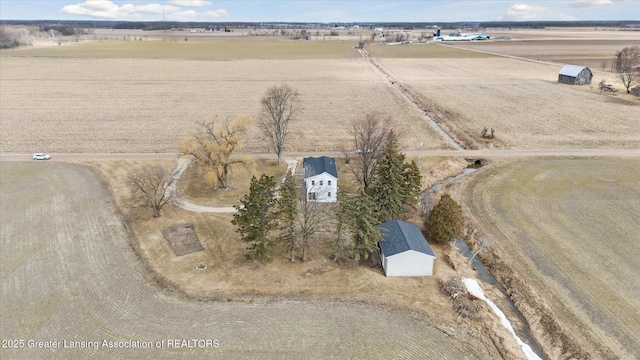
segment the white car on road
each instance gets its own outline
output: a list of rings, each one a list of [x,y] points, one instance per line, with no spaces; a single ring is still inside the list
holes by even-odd
[[[48,160],[52,157],[48,154],[42,153],[37,153],[33,155],[33,160]]]

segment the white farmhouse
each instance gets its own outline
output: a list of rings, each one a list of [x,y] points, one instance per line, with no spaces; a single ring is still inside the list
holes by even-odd
[[[337,198],[337,185],[338,177],[336,164],[333,158],[323,156],[317,158],[313,157],[303,158],[304,178],[307,196],[309,200],[320,202],[336,202]]]
[[[387,277],[396,276],[429,276],[433,275],[433,268],[435,256],[421,232],[417,226],[398,220],[394,220],[378,225],[384,239],[379,243],[381,251],[381,262]]]

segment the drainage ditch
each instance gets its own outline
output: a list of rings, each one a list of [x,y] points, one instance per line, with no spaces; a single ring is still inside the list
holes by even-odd
[[[528,345],[541,359],[546,359],[543,350],[531,334],[529,326],[526,320],[510,298],[504,288],[491,274],[477,257],[474,257],[472,252],[463,239],[456,241],[456,245],[466,259],[471,261],[474,270],[476,270],[478,279],[485,283],[498,289],[504,296],[507,309],[503,309],[508,318],[515,318],[519,321],[512,324],[515,332],[522,341]],[[421,196],[421,200],[424,204],[429,202],[429,198],[446,185],[476,171],[480,167],[485,164],[485,159],[470,160],[471,164],[459,174],[449,177],[441,183],[432,186],[430,190],[425,192]]]

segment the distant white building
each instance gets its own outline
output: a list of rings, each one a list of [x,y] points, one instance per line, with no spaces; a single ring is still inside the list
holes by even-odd
[[[338,178],[336,162],[333,158],[323,156],[317,158],[313,157],[303,158],[304,180],[308,200],[320,202],[337,202],[337,184]]]

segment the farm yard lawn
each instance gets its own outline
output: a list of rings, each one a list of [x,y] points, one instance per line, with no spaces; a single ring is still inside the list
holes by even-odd
[[[244,195],[249,193],[251,176],[256,176],[258,179],[262,173],[273,177],[278,184],[283,178],[287,170],[287,163],[278,164],[275,154],[273,159],[260,159],[250,160],[246,167],[240,164],[233,166],[229,177],[230,187],[224,190],[214,190],[207,182],[205,173],[199,173],[194,163],[190,164],[183,174],[178,183],[178,192],[181,198],[200,205],[226,207],[239,204],[239,200],[243,198]]]
[[[456,322],[449,300],[439,292],[438,280],[457,275],[444,260],[445,248],[435,245],[437,276],[426,278],[386,278],[379,265],[366,261],[360,266],[340,264],[330,260],[329,233],[321,239],[311,254],[311,261],[291,263],[286,252],[276,254],[274,261],[264,266],[256,262],[249,262],[243,257],[246,244],[241,243],[230,222],[233,217],[229,214],[197,214],[169,207],[159,219],[146,215],[131,222],[139,253],[159,280],[170,288],[178,288],[190,297],[200,299],[224,299],[246,296],[266,296],[292,300],[327,299],[384,304],[407,311],[420,313],[445,327]],[[204,251],[176,257],[162,234],[161,229],[185,224],[193,224]],[[126,194],[118,194],[127,188],[122,185],[121,169],[139,166],[138,162],[102,161],[90,163],[102,170],[113,187],[115,198],[123,198]],[[451,159],[441,158],[427,158],[420,163],[423,170],[434,169]],[[195,266],[202,263],[208,264],[205,271],[196,271]],[[416,215],[411,218],[419,223],[420,217]]]
[[[35,348],[0,349],[1,359],[49,359],[53,357],[105,359],[122,358],[134,359],[225,358],[398,358],[475,359],[498,357],[495,347],[484,340],[481,333],[469,334],[464,326],[442,321],[447,315],[430,316],[401,309],[381,303],[344,301],[320,297],[301,300],[292,299],[231,296],[227,301],[194,301],[158,285],[131,248],[136,246],[131,233],[119,214],[107,182],[85,165],[59,162],[0,162],[0,264],[0,339],[32,339],[36,341],[159,341],[165,339],[218,339],[220,348],[159,348],[92,347],[55,349]],[[198,218],[188,217],[204,230],[224,234],[212,228],[230,219],[207,219],[203,226]],[[208,276],[207,271],[225,272],[219,264],[209,263],[210,268],[198,275]],[[159,221],[178,221],[176,217],[162,216]],[[187,258],[187,263],[199,259]]]
[[[394,128],[410,129],[401,146],[414,149],[421,138],[425,149],[449,149],[448,145],[421,114],[379,77],[363,59],[303,59],[299,60],[255,59],[224,61],[161,59],[130,59],[15,57],[5,57],[0,62],[0,105],[1,149],[2,153],[47,152],[52,153],[177,152],[179,140],[195,131],[195,122],[248,114],[255,116],[259,110],[259,100],[269,87],[286,83],[298,90],[303,110],[290,129],[290,140],[284,151],[338,151],[349,138],[349,125],[352,120],[374,110],[391,115],[395,122]],[[267,152],[267,147],[255,126],[249,130],[242,152]]]
[[[535,288],[539,295],[549,304],[560,323],[577,337],[580,344],[596,358],[640,358],[640,303],[639,290],[640,219],[640,160],[608,158],[600,159],[566,159],[556,158],[499,162],[478,171],[475,175],[462,179],[455,190],[472,220],[500,251],[506,261]]]
[[[206,174],[198,172],[194,164],[190,164],[183,174],[178,183],[178,191],[181,198],[200,205],[226,207],[237,205],[244,195],[249,193],[250,180],[252,175],[259,177],[262,173],[274,177],[277,183],[283,179],[287,170],[286,163],[278,164],[274,154],[273,159],[254,159],[247,168],[240,165],[235,166],[230,176],[231,184],[230,188],[225,190],[213,190],[206,181]],[[465,159],[457,158],[435,157],[423,157],[420,162],[420,170],[423,175],[422,180],[423,188],[427,188],[443,180],[447,177],[461,172],[466,163]],[[338,184],[338,189],[351,193],[356,193],[358,188],[351,167],[353,163],[349,164],[345,163],[344,157],[335,157],[339,177]],[[294,158],[298,163],[295,175],[301,179],[303,177],[302,158]],[[113,167],[106,161],[92,163],[109,172],[113,172]],[[406,162],[417,160],[412,157],[407,157]],[[117,177],[111,177],[112,181],[116,181]]]
[[[480,133],[484,127],[496,129],[497,147],[524,149],[640,148],[640,128],[637,123],[637,115],[640,110],[640,103],[620,100],[615,97],[601,94],[595,89],[588,86],[579,87],[556,83],[559,66],[506,58],[490,57],[491,58],[406,59],[384,58],[377,59],[392,75],[440,108],[447,116],[447,122],[459,131],[480,142]],[[600,77],[596,71],[595,80]]]

